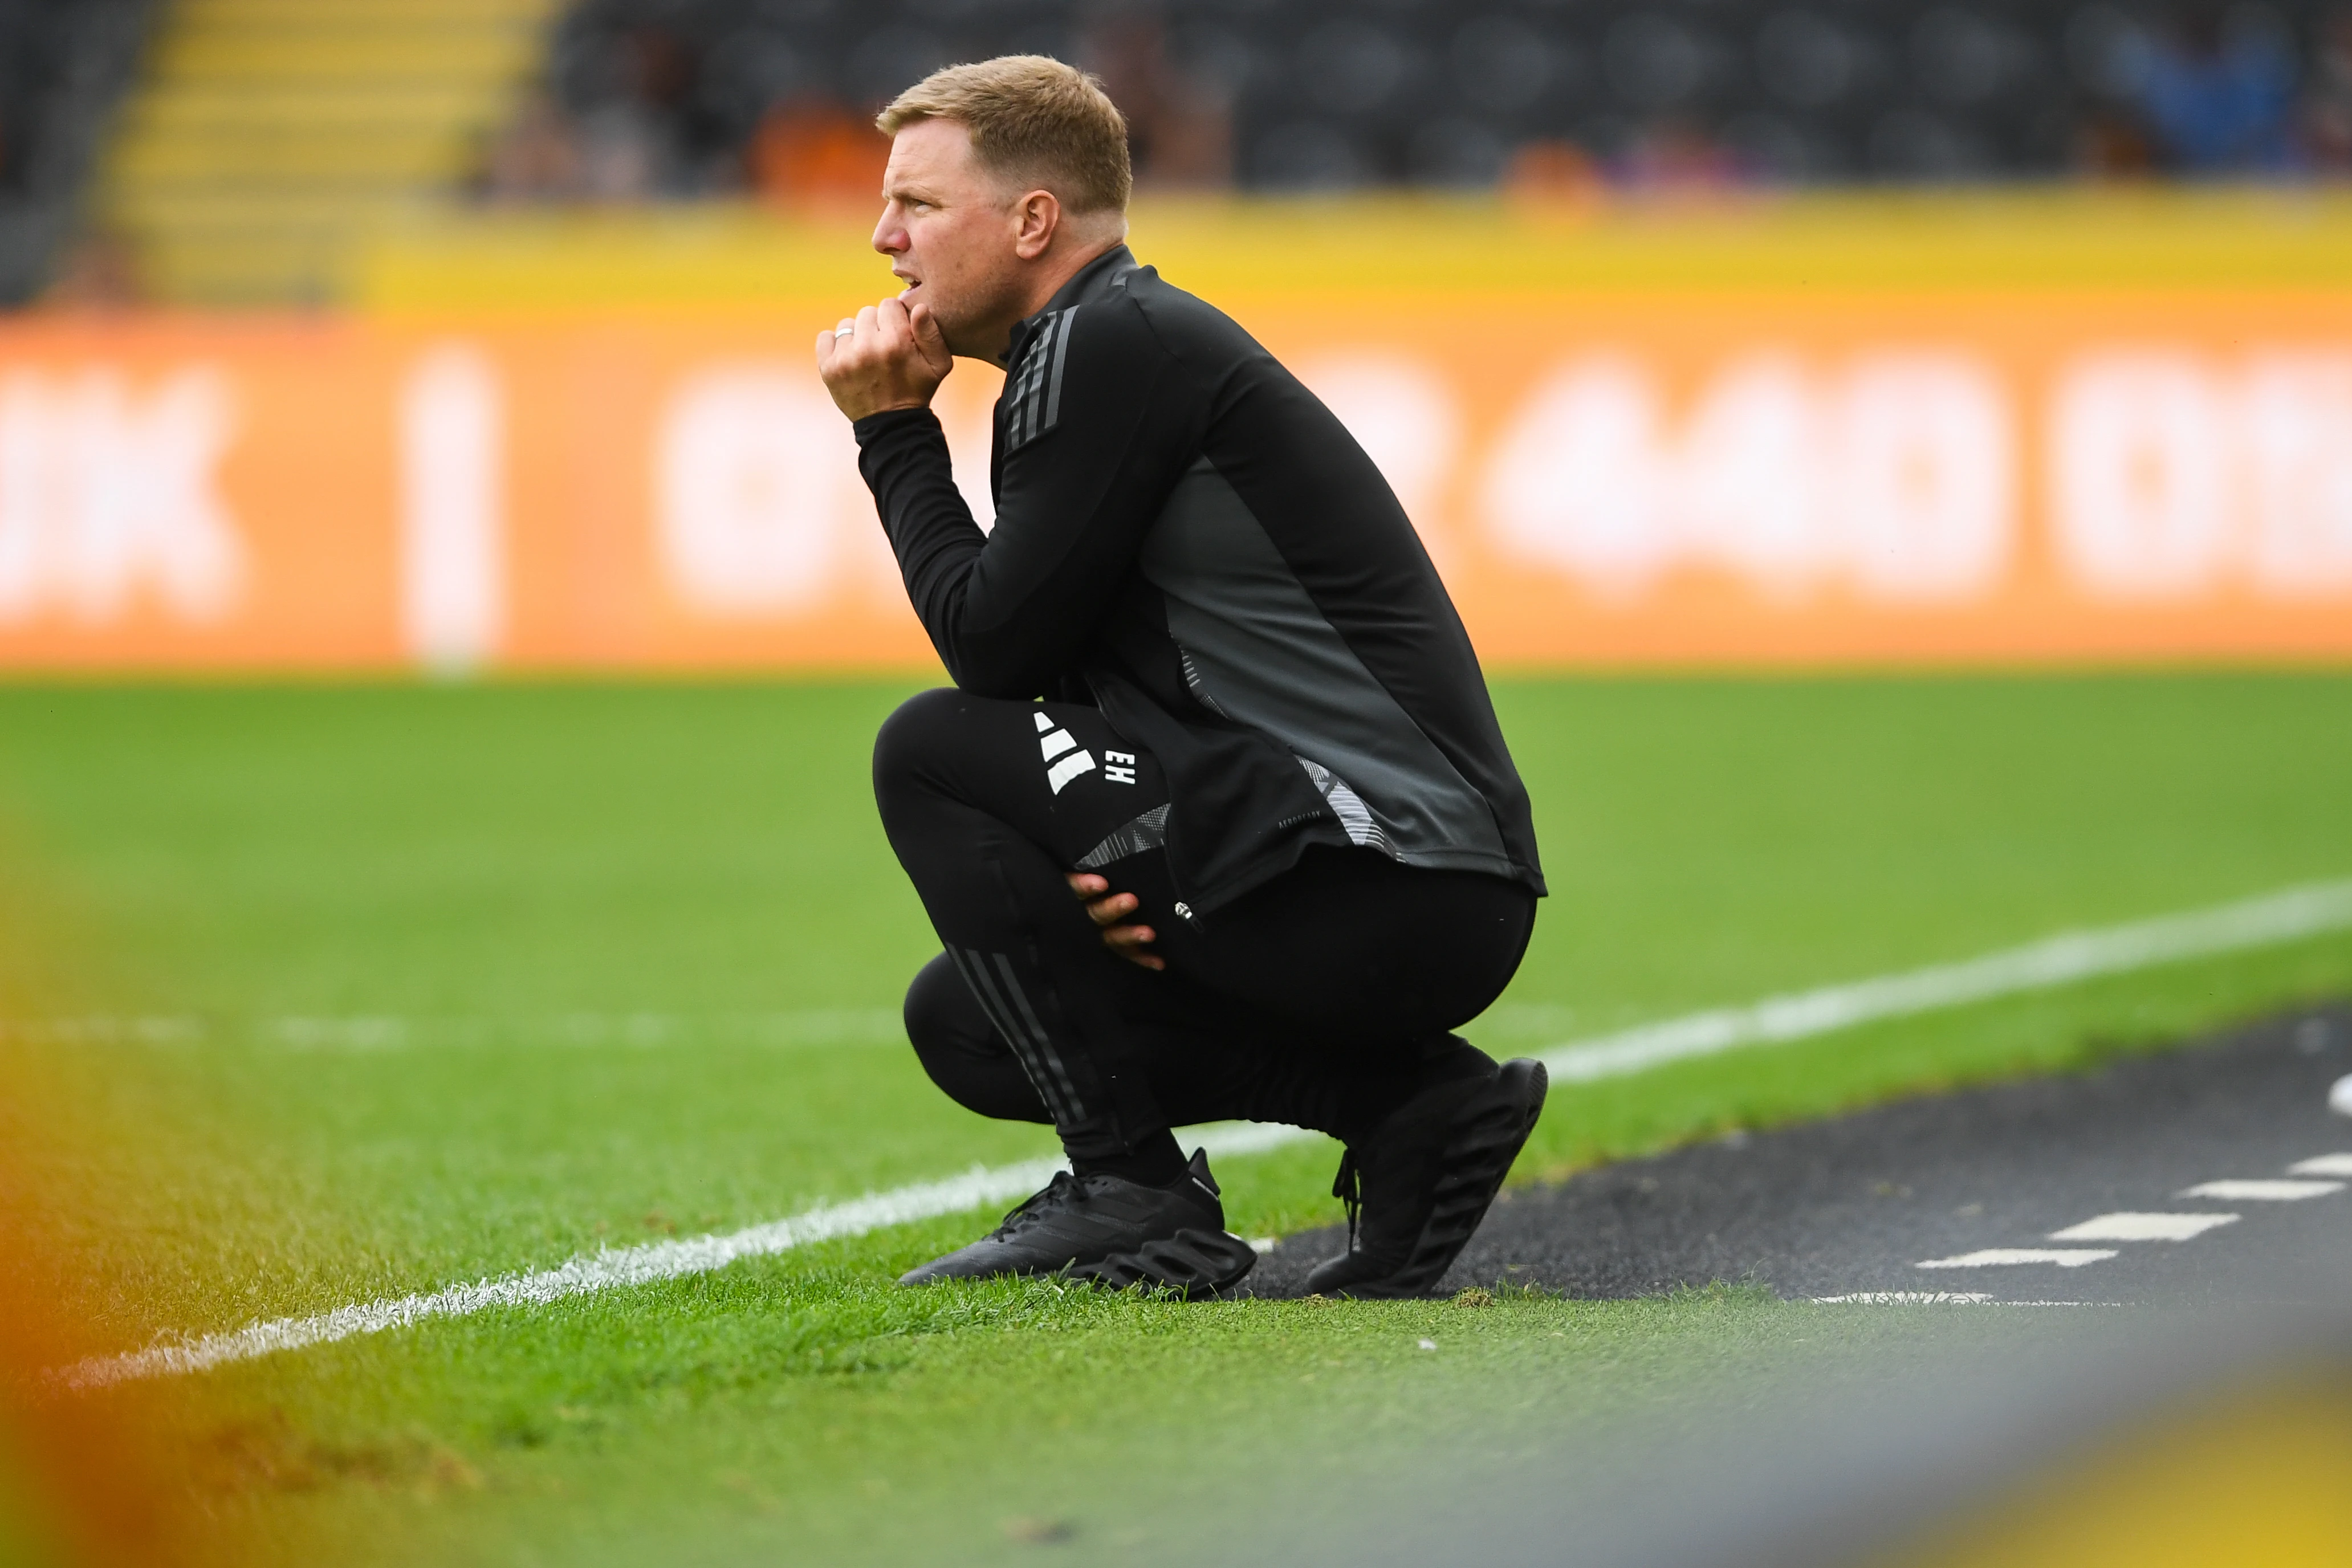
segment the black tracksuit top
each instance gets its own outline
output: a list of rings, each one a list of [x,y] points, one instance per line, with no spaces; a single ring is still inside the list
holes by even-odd
[[[1411,522],[1373,462],[1331,413],[1231,319],[1159,277],[1120,246],[1089,264],[1013,334],[1006,384],[995,408],[991,481],[998,516],[983,535],[955,485],[942,430],[929,410],[889,411],[856,422],[861,464],[919,616],[957,687],[985,696],[1089,701],[1165,770],[1170,809],[1147,836],[1164,844],[1176,890],[1197,917],[1291,868],[1307,844],[1370,846],[1411,865],[1486,873],[1544,892],[1528,796],[1509,756],[1469,638]]]

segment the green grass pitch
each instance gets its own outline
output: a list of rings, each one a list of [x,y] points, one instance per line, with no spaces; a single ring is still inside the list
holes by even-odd
[[[0,850],[12,939],[0,961],[1,1065],[51,1086],[37,1128],[0,1105],[0,1135],[47,1151],[57,1201],[13,1218],[93,1261],[97,1285],[77,1301],[101,1343],[121,1347],[557,1262],[583,1249],[762,1222],[835,1198],[1051,1150],[1041,1130],[982,1123],[928,1086],[895,1024],[902,985],[934,948],[872,814],[867,747],[908,684],[0,688]],[[917,1224],[679,1281],[384,1334],[213,1372],[182,1443],[209,1521],[260,1562],[1024,1561],[1055,1542],[1153,1557],[1154,1524],[1202,1505],[1280,1507],[1376,1450],[1510,1442],[1510,1411],[1601,1424],[1629,1411],[1699,1418],[1728,1388],[1928,1327],[1908,1312],[1838,1319],[1736,1289],[1626,1304],[1507,1296],[1492,1305],[1169,1304],[1028,1284],[898,1293],[894,1273],[978,1232],[981,1215]],[[1467,1032],[1500,1056],[1688,1011],[2352,873],[2352,679],[2332,674],[1504,680],[1496,700],[1534,797],[1552,896],[1511,993]],[[2290,999],[2352,991],[2352,936],[2340,935],[1738,1053],[1557,1093],[1517,1177],[1969,1079],[2067,1066]],[[1280,1234],[1334,1218],[1327,1145],[1223,1164],[1235,1228]]]

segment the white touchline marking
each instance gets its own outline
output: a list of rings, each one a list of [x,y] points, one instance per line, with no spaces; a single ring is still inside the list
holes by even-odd
[[[1872,1291],[1811,1298],[1813,1304],[1903,1305],[1907,1304],[1961,1304],[2024,1307],[2079,1307],[2101,1304],[2083,1301],[2045,1300],[2007,1300],[1979,1292]]]
[[[1948,1258],[1920,1261],[1916,1267],[1923,1269],[1974,1268],[2050,1263],[2063,1268],[2077,1268],[2117,1256],[2114,1249],[1988,1249]]]
[[[2312,1176],[2338,1176],[2352,1177],[2352,1153],[2341,1153],[2319,1156],[2299,1162],[2289,1167],[2290,1175]]]
[[[67,1385],[87,1389],[163,1374],[191,1373],[228,1363],[365,1334],[431,1318],[466,1316],[496,1307],[545,1304],[575,1295],[710,1271],[737,1261],[1024,1197],[1048,1182],[1063,1162],[1040,1160],[996,1167],[974,1167],[965,1175],[814,1208],[793,1218],[724,1234],[601,1250],[546,1270],[508,1276],[390,1301],[352,1305],[316,1316],[260,1322],[239,1331],[111,1357],[90,1358],[61,1372]]]
[[[59,1372],[58,1379],[71,1388],[92,1388],[151,1376],[199,1372],[217,1365],[383,1331],[432,1318],[466,1316],[496,1307],[545,1304],[573,1296],[712,1271],[733,1262],[1006,1202],[1042,1188],[1067,1162],[1048,1158],[993,1167],[975,1166],[962,1176],[820,1206],[791,1218],[726,1233],[616,1249],[574,1257],[551,1270],[502,1276],[432,1292],[344,1307],[314,1316],[262,1321],[239,1330],[109,1357],[92,1357]],[[1220,1155],[1245,1155],[1318,1135],[1289,1127],[1244,1124],[1181,1130],[1188,1141]]]
[[[2190,1239],[2209,1230],[2237,1222],[2239,1215],[2218,1213],[2153,1213],[2118,1212],[2106,1214],[2050,1234],[2049,1239],[2056,1241],[2176,1241]]]
[[[2352,925],[2352,880],[2288,889],[2226,905],[2104,928],[2065,933],[1979,957],[1685,1016],[1556,1048],[1540,1056],[1554,1080],[1576,1083],[1635,1074],[1666,1063],[1755,1045],[1785,1042],[1858,1025],[2210,955],[2287,942]],[[436,1292],[345,1307],[311,1317],[281,1319],[112,1357],[91,1358],[59,1374],[72,1386],[97,1386],[148,1376],[189,1372],[439,1317],[463,1316],[496,1306],[526,1304],[716,1270],[736,1260],[975,1208],[1024,1195],[1044,1185],[1061,1162],[1040,1159],[814,1207],[794,1218],[730,1233],[583,1255],[548,1270],[512,1274]],[[1181,1132],[1214,1155],[1265,1153],[1320,1136],[1280,1124],[1221,1124]],[[2081,1254],[2082,1263],[2114,1254]]]
[[[2339,1181],[2277,1179],[2225,1179],[2207,1182],[2183,1190],[2177,1197],[2210,1198],[2227,1201],[2299,1201],[2342,1192],[2346,1184]]]
[[[1588,1082],[1742,1047],[1798,1040],[1878,1019],[1914,1014],[2214,954],[2273,945],[2352,925],[2352,880],[2294,888],[2214,908],[2092,930],[2062,933],[2036,942],[1968,960],[1765,999],[1746,1007],[1703,1012],[1558,1049],[1542,1058],[1555,1081]]]

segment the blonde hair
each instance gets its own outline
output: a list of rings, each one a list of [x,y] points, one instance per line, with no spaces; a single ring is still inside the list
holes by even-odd
[[[919,120],[953,120],[966,127],[979,164],[992,173],[1050,191],[1074,212],[1124,211],[1131,195],[1132,177],[1125,119],[1096,78],[1045,56],[1011,56],[941,68],[898,96],[878,114],[876,123],[887,136]]]

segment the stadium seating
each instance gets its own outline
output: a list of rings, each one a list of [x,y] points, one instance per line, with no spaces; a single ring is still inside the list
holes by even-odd
[[[1016,50],[1045,51],[1098,69],[1138,121],[1139,165],[1166,183],[1238,182],[1281,189],[1402,182],[1461,185],[1598,172],[1622,182],[1986,178],[2158,168],[2257,172],[2343,162],[2352,114],[2352,16],[2324,0],[2168,8],[2030,0],[1194,0],[1109,9],[1076,0],[582,0],[564,19],[550,70],[560,100],[573,115],[645,117],[665,189],[705,189],[734,178],[765,114],[819,100],[864,112],[937,64]]]
[[[89,208],[91,234],[120,246],[144,298],[188,303],[330,301],[353,298],[359,259],[406,218],[471,194],[493,204],[619,204],[751,193],[791,206],[869,199],[885,150],[869,116],[893,92],[941,63],[1011,51],[1048,52],[1098,70],[1130,116],[1141,183],[1152,189],[1342,190],[1391,185],[1552,190],[2042,178],[2074,172],[2293,174],[2352,169],[2352,0],[2136,10],[2096,0],[1170,0],[1107,6],[1095,0],[167,0]],[[0,0],[0,32],[34,12],[133,17],[144,0]]]
[[[168,7],[150,50],[143,86],[129,105],[106,159],[96,205],[101,221],[131,241],[149,295],[182,302],[226,303],[334,298],[356,239],[459,186],[480,163],[485,133],[512,116],[515,94],[540,61],[549,0],[184,0]]]

